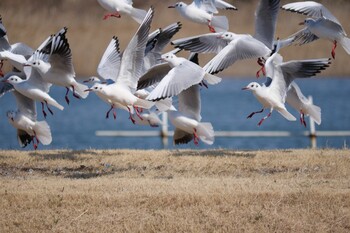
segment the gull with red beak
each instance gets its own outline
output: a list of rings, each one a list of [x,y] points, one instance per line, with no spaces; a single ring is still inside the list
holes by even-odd
[[[284,10],[306,15],[313,18],[308,18],[303,21],[300,25],[306,25],[303,29],[291,36],[294,44],[302,45],[311,42],[320,38],[325,39],[331,41],[333,44],[331,54],[334,60],[335,58],[335,50],[338,43],[342,46],[347,53],[350,54],[350,40],[347,36],[342,26],[335,16],[325,7],[321,4],[316,2],[310,1],[303,2],[290,3],[280,7]]]

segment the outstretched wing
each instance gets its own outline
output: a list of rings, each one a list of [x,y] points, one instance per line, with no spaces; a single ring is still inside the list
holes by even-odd
[[[111,79],[115,82],[118,76],[121,64],[121,57],[119,49],[119,43],[118,38],[114,36],[110,42],[102,57],[97,69],[97,72],[104,81],[108,80],[106,79]]]
[[[20,112],[27,117],[33,121],[36,121],[37,117],[36,106],[36,104],[34,100],[27,97],[16,91],[13,92],[13,93],[16,99],[17,107]]]

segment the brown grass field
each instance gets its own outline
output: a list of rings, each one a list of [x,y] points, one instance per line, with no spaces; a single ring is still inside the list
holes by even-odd
[[[102,20],[103,14],[107,12],[94,0],[7,0],[0,0],[0,11],[4,24],[8,31],[10,42],[24,42],[36,49],[47,36],[56,32],[66,25],[69,29],[67,36],[72,49],[74,66],[78,75],[86,76],[95,75],[97,66],[103,53],[112,37],[116,35],[120,40],[121,51],[125,48],[128,42],[137,29],[138,24],[126,16],[119,19]],[[144,1],[134,1],[134,6],[145,9],[152,5],[156,8],[151,30],[179,21],[183,22],[183,28],[175,37],[175,39],[209,32],[206,26],[199,26],[181,18],[175,10],[166,8],[178,0],[146,0]],[[220,11],[230,19],[230,32],[254,34],[254,13],[258,0],[235,0],[230,2],[238,7],[238,11]],[[280,51],[286,60],[329,57],[332,46],[331,42],[321,40],[299,48],[294,46]],[[276,37],[284,38],[301,29],[298,23],[304,20],[304,16],[281,11],[278,18]],[[342,24],[346,32],[350,33],[350,25],[348,21],[350,9],[350,0],[323,0],[321,1],[337,17]],[[339,45],[336,58],[329,69],[321,74],[327,76],[350,76],[349,56]],[[257,68],[256,61],[240,61],[220,74],[220,76],[254,76]],[[201,56],[201,65],[205,64],[212,56]],[[281,0],[281,5],[293,1],[289,0]],[[179,55],[187,57],[187,53],[183,52]],[[169,51],[172,47],[168,46],[165,51]]]
[[[135,150],[40,151],[36,152],[18,151],[0,151],[0,232],[237,232],[350,232],[350,151],[346,149],[340,150],[322,149],[324,150],[282,150],[260,151],[206,150],[175,150],[171,151]]]

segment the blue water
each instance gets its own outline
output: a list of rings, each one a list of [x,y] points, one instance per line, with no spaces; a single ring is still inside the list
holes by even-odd
[[[92,92],[86,100],[78,100],[71,96],[71,104],[67,106],[64,100],[65,88],[53,87],[50,94],[59,102],[65,106],[64,112],[53,108],[54,116],[48,115],[47,121],[51,127],[53,138],[52,144],[48,146],[39,145],[39,149],[108,149],[123,148],[146,149],[159,149],[164,148],[159,137],[95,137],[95,130],[153,130],[154,128],[133,125],[128,118],[128,112],[117,110],[117,119],[105,119],[105,113],[110,107],[102,101]],[[290,122],[286,120],[275,111],[260,127],[256,126],[260,119],[267,114],[268,109],[262,114],[256,115],[251,119],[246,119],[247,115],[254,111],[260,110],[261,106],[250,92],[240,90],[254,79],[224,79],[220,84],[201,90],[202,96],[202,121],[208,121],[212,123],[216,131],[286,131],[301,132],[306,130],[298,121]],[[322,108],[322,122],[320,126],[316,125],[316,130],[350,130],[350,105],[348,101],[350,94],[350,80],[346,79],[328,78],[319,78],[296,80],[306,96],[312,95],[315,104]],[[205,148],[252,149],[267,149],[306,148],[310,146],[310,140],[306,137],[293,137],[271,138],[260,137],[244,138],[232,138],[216,137],[215,142],[211,147],[201,143],[197,147],[192,143],[176,147],[172,145],[172,138],[169,138],[169,148],[182,148],[201,149]],[[12,94],[7,94],[0,98],[0,149],[20,149],[16,136],[16,130],[7,122],[6,111],[15,109],[16,103]],[[350,143],[350,137],[318,137],[317,146],[323,148],[342,148]],[[38,118],[42,121],[41,107],[38,105]],[[295,110],[287,107],[298,119],[299,115]],[[32,150],[32,144],[26,148]],[[170,126],[170,130],[174,129]]]

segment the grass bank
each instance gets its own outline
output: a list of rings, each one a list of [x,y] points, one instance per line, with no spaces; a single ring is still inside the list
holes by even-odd
[[[0,151],[0,232],[7,232],[311,232],[349,232],[350,225],[350,150],[287,150],[253,151],[211,150],[206,151],[182,150],[167,151],[135,150],[41,151],[36,152],[20,151]]]

